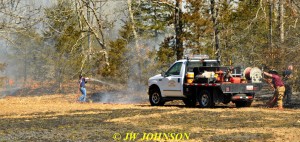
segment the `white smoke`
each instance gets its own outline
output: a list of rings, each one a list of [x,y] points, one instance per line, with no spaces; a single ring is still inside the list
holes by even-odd
[[[131,103],[143,103],[147,101],[147,98],[146,91],[144,90],[137,91],[137,90],[129,88],[130,87],[123,86],[120,84],[117,85],[116,83],[110,83],[107,81],[91,78],[90,81],[99,83],[104,86],[111,88],[112,89],[104,89],[99,92],[93,93],[89,99],[93,101],[93,102],[108,103],[128,104]]]
[[[143,103],[147,102],[147,96],[144,92],[140,92],[134,91],[132,92],[128,91],[124,90],[126,91],[114,91],[104,92],[93,94],[93,96],[89,99],[91,99],[94,101],[92,102],[108,103],[127,104]]]

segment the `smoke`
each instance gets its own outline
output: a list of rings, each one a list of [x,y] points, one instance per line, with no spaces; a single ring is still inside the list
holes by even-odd
[[[21,88],[22,85],[17,82],[15,82],[15,79],[19,76],[15,76],[18,74],[18,69],[16,63],[18,63],[14,60],[9,58],[10,51],[9,53],[8,48],[9,50],[5,41],[1,41],[0,44],[0,63],[3,63],[7,65],[4,71],[0,72],[0,79],[1,83],[0,84],[3,86],[0,86],[0,98],[2,98],[8,95],[12,94],[20,88]]]
[[[11,95],[18,91],[19,90],[23,88],[21,86],[20,88],[21,84],[20,86],[18,85],[9,86],[11,85],[5,85],[5,86],[1,88],[0,95],[0,99],[1,99],[9,95]]]
[[[4,71],[0,72],[0,76],[2,85],[0,89],[0,95],[3,99],[6,95],[11,95],[15,93],[19,89],[23,88],[24,82],[24,78],[27,74],[25,69],[30,69],[29,64],[32,62],[32,58],[27,60],[24,56],[29,55],[29,48],[37,44],[31,41],[32,37],[30,37],[31,39],[24,42],[15,35],[21,36],[22,34],[27,35],[27,33],[22,33],[23,31],[19,29],[25,28],[36,25],[39,18],[43,16],[43,12],[35,12],[41,7],[46,7],[52,5],[54,1],[48,0],[36,0],[24,1],[1,1],[2,6],[0,9],[0,11],[7,11],[1,14],[1,20],[0,24],[3,26],[0,30],[0,63],[4,63],[7,65]],[[17,18],[13,15],[17,15],[24,18]],[[28,65],[27,67],[24,66]]]
[[[106,81],[101,80],[92,78],[90,78],[90,81],[99,83],[106,86],[112,88],[101,92],[92,93],[91,97],[89,99],[93,101],[91,102],[110,103],[126,104],[137,103],[143,103],[147,101],[147,95],[145,90],[143,89],[140,90],[132,89],[137,87],[132,85],[133,88],[127,87],[122,86],[114,83],[110,83]],[[144,88],[144,86],[140,86],[143,88]]]
[[[130,59],[128,64],[129,74],[127,79],[127,83],[119,86],[114,83],[109,83],[106,81],[101,80],[92,78],[91,81],[94,81],[106,86],[107,86],[113,89],[113,91],[105,91],[92,94],[92,98],[91,98],[93,102],[110,103],[122,103],[120,104],[127,103],[125,104],[132,103],[143,103],[147,102],[147,85],[145,81],[146,80],[151,76],[155,75],[154,74],[151,70],[146,70],[148,69],[150,65],[154,64],[148,56],[147,53],[150,52],[146,50],[155,50],[156,46],[158,46],[157,41],[156,43],[154,38],[153,40],[148,40],[146,41],[140,40],[138,45],[140,46],[139,49],[139,54],[137,55],[135,50],[134,49],[130,50],[129,51],[126,56]],[[134,43],[130,43],[127,47],[134,47]]]
[[[104,85],[107,85],[111,87],[115,87],[117,86],[112,83],[110,83],[96,79],[92,78],[89,79],[92,81],[94,81],[100,83]]]
[[[126,91],[112,91],[106,92],[94,93],[91,97],[90,99],[94,102],[106,103],[110,103],[127,104],[139,103],[143,103],[147,102],[147,94],[146,96],[145,92],[129,91],[125,90]]]
[[[156,74],[156,72],[151,67],[155,65],[154,58],[150,57],[148,53],[159,49],[159,45],[164,39],[166,35],[171,33],[165,33],[163,34],[158,34],[157,37],[150,38],[144,39],[139,37],[135,40],[137,40],[137,44],[133,41],[128,43],[129,52],[126,55],[129,63],[128,70],[129,68],[129,73],[126,85],[123,89],[116,89],[119,91],[110,91],[100,92],[92,94],[92,100],[97,102],[108,103],[136,103],[147,102],[148,97],[147,92],[148,87],[146,83],[147,83],[148,78]],[[119,29],[124,25],[124,21],[127,21],[128,15],[122,15],[122,13],[128,13],[127,8],[127,3],[121,2],[122,4],[118,3],[117,5],[112,4],[109,7],[113,8],[116,13],[113,13],[114,16],[119,11],[124,11],[117,16],[120,18],[114,22],[114,28],[109,33],[109,35],[113,35],[111,39],[113,39],[119,35]],[[101,80],[92,79],[104,85],[107,85],[113,88],[119,88]],[[113,16],[109,18],[114,18]]]
[[[100,92],[92,95],[91,99],[95,102],[108,103],[143,103],[148,102],[148,98],[147,91],[148,87],[145,81],[150,77],[156,74],[156,71],[149,69],[150,67],[156,63],[150,58],[148,58],[148,52],[156,49],[161,41],[165,38],[161,36],[156,38],[145,40],[139,40],[138,44],[140,47],[139,53],[141,57],[135,57],[137,56],[136,52],[131,50],[127,54],[128,57],[132,57],[130,61],[129,68],[130,70],[129,77],[127,80],[126,86],[123,88],[119,88],[121,87],[113,84],[114,83],[109,83],[105,81],[96,79],[91,79],[91,81],[96,81],[103,84],[111,87],[119,91],[110,91]],[[134,47],[134,43],[130,43],[128,47]]]
[[[147,59],[149,50],[157,50],[161,41],[163,41],[165,35],[159,35],[158,37],[151,39],[144,40],[142,39],[138,39],[140,48],[140,59],[142,59],[142,66],[138,66],[135,61],[129,66],[131,74],[126,86],[122,88],[114,83],[110,83],[106,81],[95,79],[90,80],[115,89],[113,91],[105,91],[94,93],[91,99],[97,102],[110,103],[137,103],[144,102],[148,99],[147,90],[147,85],[140,80],[145,80],[154,74],[151,70],[142,72],[151,64],[155,64],[152,59]],[[6,70],[0,74],[0,76],[4,76],[7,77],[6,83],[0,91],[1,97],[14,94],[18,89],[24,88],[23,84],[26,76],[30,79],[30,73],[36,76],[36,71],[39,73],[41,80],[55,76],[55,74],[45,75],[43,70],[53,70],[52,65],[44,65],[45,68],[34,68],[29,65],[34,64],[42,64],[35,57],[31,56],[25,58],[24,56],[29,54],[25,53],[33,50],[27,50],[24,52],[24,47],[28,47],[39,46],[32,42],[21,42],[18,48],[23,49],[23,51],[19,50],[23,57],[14,54],[17,52],[10,48],[7,41],[7,43],[0,40],[0,48],[1,52],[0,55],[1,63],[3,62],[8,64]],[[104,16],[102,17],[105,21],[105,36],[110,40],[117,39],[119,35],[119,31],[122,27],[127,19],[127,1],[108,1],[103,3],[100,9]],[[50,0],[43,0],[41,1],[33,0],[31,1],[24,1],[21,5],[31,5],[36,8],[40,7],[45,8],[49,7],[55,4],[57,2]],[[40,51],[36,54],[41,55],[39,52],[46,51],[48,51],[42,47],[48,47],[48,45],[41,45]],[[127,56],[132,57],[136,56],[136,52],[129,52]],[[38,30],[43,31],[44,26],[37,26]],[[13,80],[14,84],[9,86],[9,80]],[[134,44],[130,43],[127,47],[134,47]],[[139,75],[143,78],[141,79],[135,77]],[[42,16],[44,12],[41,12],[38,16]],[[42,57],[49,58],[48,56]],[[95,19],[93,19],[95,23]]]

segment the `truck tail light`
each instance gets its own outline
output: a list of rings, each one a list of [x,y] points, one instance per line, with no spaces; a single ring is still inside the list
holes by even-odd
[[[253,96],[243,96],[235,95],[237,96],[233,96],[232,99],[235,100],[242,100],[240,99],[247,100],[252,100],[253,98]]]

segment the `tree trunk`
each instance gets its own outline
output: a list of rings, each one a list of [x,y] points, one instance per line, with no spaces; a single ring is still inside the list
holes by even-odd
[[[183,55],[183,51],[182,34],[182,19],[181,21],[182,15],[182,0],[176,0],[175,13],[175,26],[176,42],[175,47],[177,59],[178,60],[182,59]]]
[[[91,27],[88,27],[87,36],[88,40],[87,38],[88,42],[88,61],[92,60],[91,59]],[[92,25],[90,13],[90,0],[87,0],[87,4],[86,2],[87,6],[86,7],[87,9],[87,21]]]
[[[137,64],[137,71],[135,75],[136,76],[138,81],[139,81],[139,84],[142,83],[142,76],[141,78],[142,73],[141,69],[143,64],[142,61],[144,61],[140,58],[142,58],[140,51],[141,53],[140,47],[138,43],[138,37],[135,26],[134,14],[133,13],[134,11],[132,9],[132,0],[127,0],[128,6],[129,16],[131,17],[129,17],[131,22],[131,26],[133,33],[133,37],[134,35],[133,41],[135,46],[133,51],[134,53],[133,61],[137,63],[136,66]],[[133,65],[135,65],[134,63]],[[132,75],[131,76],[132,78]]]
[[[272,33],[273,35],[272,31],[273,33],[272,28],[272,23],[273,25],[272,20],[273,6],[272,2],[273,4],[273,0],[270,0],[269,3],[269,47],[272,48],[272,43],[273,45],[272,41],[273,43],[272,38]]]
[[[216,48],[215,52],[216,51],[215,53],[217,57],[218,61],[220,58],[220,51],[219,36],[218,22],[217,20],[218,10],[216,8],[215,0],[210,0],[211,6],[210,10],[211,10],[212,19],[214,32],[215,48]]]
[[[279,24],[280,38],[281,43],[285,42],[284,41],[284,9],[283,0],[279,0]]]

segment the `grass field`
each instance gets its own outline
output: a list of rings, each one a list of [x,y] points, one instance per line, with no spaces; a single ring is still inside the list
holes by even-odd
[[[159,107],[151,107],[147,101],[133,104],[85,103],[80,103],[76,102],[78,95],[71,94],[65,95],[53,95],[35,96],[31,97],[27,96],[6,96],[0,100],[0,141],[102,141],[100,142],[122,141],[192,141],[196,142],[201,141],[296,141],[300,140],[300,109],[296,108],[289,108],[282,111],[275,110],[264,107],[261,102],[255,102],[253,107],[247,108],[236,108],[231,104],[211,109],[191,108],[184,107],[180,102],[168,103],[167,106]]]

